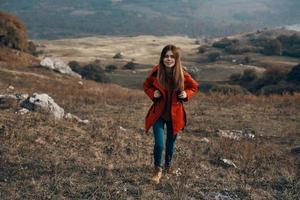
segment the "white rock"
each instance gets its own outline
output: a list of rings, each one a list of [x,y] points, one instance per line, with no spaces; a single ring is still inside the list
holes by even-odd
[[[226,165],[233,166],[233,167],[238,168],[233,162],[234,161],[232,161],[228,159],[221,159],[221,161],[223,161]]]
[[[14,90],[15,88],[11,85],[7,88],[10,90]]]
[[[80,123],[87,124],[89,123],[89,120],[85,119],[85,120],[80,119],[79,117],[70,113],[66,113],[68,114],[65,114],[64,118],[67,119],[73,120],[71,119],[73,119]]]
[[[73,72],[71,68],[61,60],[57,58],[53,58],[45,57],[40,63],[41,66],[47,68],[48,68],[63,74],[67,74],[81,78],[81,75],[77,74],[78,73]]]
[[[40,138],[36,139],[35,142],[39,144],[44,145],[46,144],[46,141],[44,139]]]
[[[245,129],[246,130],[224,130],[218,129],[216,132],[218,136],[223,137],[229,138],[232,139],[239,140],[243,138],[254,139],[255,137],[255,133],[254,135],[253,131]]]
[[[78,81],[79,86],[80,85],[83,85],[83,82],[82,81]]]
[[[126,129],[121,126],[120,127],[119,126],[120,130],[126,132]]]
[[[29,112],[29,110],[25,108],[23,108],[17,112],[18,114],[23,115]]]
[[[41,109],[49,112],[54,115],[55,118],[63,118],[64,114],[64,109],[57,105],[54,101],[48,94],[43,93],[41,94],[35,93],[30,97],[29,97],[24,101],[21,104],[22,107],[27,109],[33,111],[37,109]]]
[[[202,143],[209,143],[211,141],[209,139],[205,137],[206,138],[203,138],[199,141]]]

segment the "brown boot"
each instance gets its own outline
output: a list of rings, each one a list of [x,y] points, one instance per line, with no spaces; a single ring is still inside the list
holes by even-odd
[[[157,184],[159,183],[162,176],[162,168],[160,167],[155,166],[153,175],[149,178],[150,181],[156,184]]]
[[[170,175],[174,175],[176,170],[176,167],[173,165],[169,166],[165,166],[165,173],[169,174]]]

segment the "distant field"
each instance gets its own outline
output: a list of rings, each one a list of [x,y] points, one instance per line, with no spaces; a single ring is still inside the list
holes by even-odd
[[[203,59],[206,59],[206,55],[201,55],[196,52],[200,45],[204,45],[207,41],[200,39],[185,37],[174,36],[164,37],[149,36],[127,37],[116,37],[101,36],[94,37],[54,40],[37,40],[33,42],[38,43],[38,49],[44,52],[40,55],[40,59],[46,56],[62,58],[66,62],[73,61],[77,61],[84,64],[98,60],[103,67],[112,64],[117,66],[119,70],[112,73],[107,73],[112,82],[130,88],[141,88],[141,84],[147,75],[151,67],[157,64],[159,60],[160,53],[163,47],[168,44],[174,44],[181,48],[183,65],[190,70],[196,70],[196,78],[198,82],[206,81],[227,81],[232,73],[242,73],[245,69],[250,68],[256,69],[259,72],[263,72],[265,68],[272,66],[284,67],[289,69],[297,64],[300,60],[296,58],[273,56],[266,56],[250,53],[242,55],[224,55],[222,60],[214,62],[203,62]],[[122,70],[122,66],[131,61],[136,62],[136,68],[133,72],[126,70]],[[234,60],[241,60],[248,56],[253,62],[249,64],[240,64]],[[113,56],[121,51],[124,56],[120,59],[114,59]],[[209,42],[216,40],[212,38]],[[235,37],[241,37],[239,34]],[[230,37],[234,38],[235,36]]]

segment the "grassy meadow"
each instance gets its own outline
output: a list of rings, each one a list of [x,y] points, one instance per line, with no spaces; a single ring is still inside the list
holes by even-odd
[[[113,84],[103,84],[82,79],[83,85],[78,84],[79,79],[77,79],[39,68],[13,68],[0,69],[0,94],[44,92],[50,95],[65,111],[76,115],[83,119],[88,119],[91,123],[83,124],[67,119],[57,120],[43,111],[34,112],[23,115],[15,114],[20,108],[16,105],[0,109],[0,199],[208,199],[213,192],[219,192],[236,199],[300,199],[300,161],[299,156],[291,154],[291,148],[300,144],[300,95],[276,95],[268,96],[204,94],[198,93],[186,106],[189,121],[186,129],[181,133],[177,143],[174,162],[178,168],[174,176],[164,176],[160,184],[154,186],[146,179],[151,175],[153,164],[152,154],[153,142],[152,133],[144,134],[144,118],[151,103],[142,90],[127,89]],[[250,130],[256,138],[235,140],[218,136],[216,130]],[[215,161],[220,158],[231,159],[238,168],[224,166]],[[7,90],[10,84],[16,88],[12,91]],[[209,142],[202,142],[202,138],[207,138]]]

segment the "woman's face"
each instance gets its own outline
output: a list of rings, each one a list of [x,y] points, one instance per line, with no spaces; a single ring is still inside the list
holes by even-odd
[[[171,50],[168,50],[165,55],[163,59],[163,62],[165,66],[170,68],[174,67],[175,63],[175,56]]]

